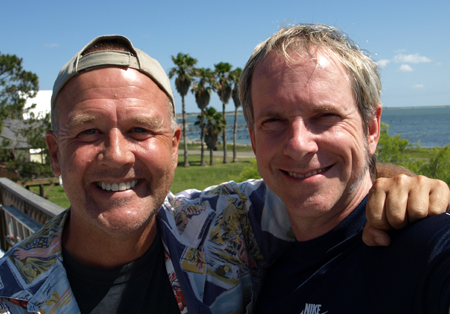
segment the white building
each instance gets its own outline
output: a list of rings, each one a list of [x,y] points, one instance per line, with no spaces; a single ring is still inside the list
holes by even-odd
[[[36,104],[36,107],[29,111],[34,113],[35,117],[39,115],[43,116],[48,113],[50,113],[51,107],[51,102],[52,90],[39,90],[35,98],[31,98],[27,99],[25,106],[25,108],[29,108],[31,105]],[[29,114],[24,114],[23,116],[24,120],[29,118]]]

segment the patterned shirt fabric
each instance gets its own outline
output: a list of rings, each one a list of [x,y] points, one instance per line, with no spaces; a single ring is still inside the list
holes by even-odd
[[[229,182],[202,191],[188,190],[176,195],[170,193],[158,213],[158,219],[165,251],[166,270],[181,313],[251,313],[263,280],[266,268],[293,243],[292,233],[286,211],[278,197],[260,180],[250,180],[242,183]],[[0,313],[79,313],[79,309],[70,287],[62,261],[61,244],[61,237],[64,224],[70,212],[66,211],[46,224],[41,230],[10,249],[0,261]]]

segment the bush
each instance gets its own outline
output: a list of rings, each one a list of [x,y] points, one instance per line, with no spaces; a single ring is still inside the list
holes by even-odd
[[[241,182],[245,181],[249,179],[261,179],[261,177],[257,168],[257,164],[256,159],[252,159],[250,162],[250,165],[244,168],[240,174],[237,180],[237,182]]]

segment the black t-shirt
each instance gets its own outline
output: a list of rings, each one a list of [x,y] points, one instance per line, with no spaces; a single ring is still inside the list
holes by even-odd
[[[426,219],[391,234],[392,244],[388,247],[367,247],[362,242],[362,230],[366,222],[365,213],[366,198],[338,227],[321,237],[305,242],[298,242],[269,269],[263,288],[259,297],[256,312],[260,314],[281,313],[285,314],[360,313],[371,314],[428,313],[433,314],[448,313],[450,290],[450,217],[447,213]]]
[[[115,269],[95,269],[87,267],[78,263],[70,257],[67,251],[63,247],[63,263],[66,270],[71,288],[80,309],[81,313],[161,313],[180,313],[177,304],[165,267],[164,252],[159,230],[155,240],[144,255],[131,263]]]

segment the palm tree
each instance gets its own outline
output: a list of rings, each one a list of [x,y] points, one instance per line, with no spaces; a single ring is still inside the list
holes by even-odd
[[[237,119],[238,109],[241,105],[239,98],[238,91],[238,84],[240,76],[242,72],[242,69],[238,67],[235,70],[231,71],[229,76],[231,80],[234,84],[234,87],[232,91],[232,98],[235,105],[235,117],[234,124],[233,145],[233,162],[237,162],[236,144],[237,124]]]
[[[217,80],[217,92],[221,101],[223,105],[223,115],[225,122],[225,126],[223,130],[223,144],[224,156],[223,163],[228,163],[227,149],[226,136],[226,116],[225,105],[228,103],[231,96],[232,89],[231,88],[229,74],[232,68],[231,64],[222,62],[215,65],[215,73]]]
[[[194,70],[194,76],[198,78],[193,84],[191,91],[195,95],[195,99],[198,106],[201,111],[200,120],[195,123],[195,125],[199,125],[201,130],[201,166],[205,166],[204,153],[204,109],[209,105],[211,91],[214,90],[214,73],[210,69],[206,68],[200,68]]]
[[[207,125],[204,127],[205,131],[205,141],[210,152],[210,165],[212,166],[214,163],[213,155],[213,151],[217,149],[216,147],[218,136],[223,130],[226,126],[225,120],[220,112],[217,112],[215,108],[211,107],[205,109],[204,116],[208,121]]]
[[[192,72],[197,60],[188,54],[178,53],[177,57],[171,56],[173,61],[176,66],[170,69],[169,74],[169,78],[172,78],[175,74],[177,78],[176,78],[175,82],[176,88],[182,99],[182,110],[183,130],[184,152],[184,166],[189,167],[188,153],[186,135],[186,122],[185,97],[191,85],[192,77]]]

